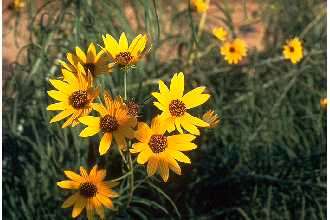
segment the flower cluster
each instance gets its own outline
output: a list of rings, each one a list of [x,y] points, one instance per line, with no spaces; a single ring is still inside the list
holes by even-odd
[[[99,155],[103,155],[110,151],[111,146],[116,145],[119,152],[123,157],[123,151],[130,158],[132,153],[137,155],[137,163],[142,165],[147,163],[147,173],[150,177],[158,172],[165,183],[169,180],[169,169],[180,176],[182,172],[178,162],[191,164],[191,160],[184,152],[196,149],[197,145],[193,142],[200,133],[200,128],[214,128],[219,122],[219,117],[212,111],[207,111],[201,119],[191,114],[191,109],[200,106],[210,99],[210,94],[205,93],[206,88],[202,86],[193,89],[185,93],[185,77],[182,72],[174,74],[168,87],[161,79],[158,83],[159,90],[151,93],[155,100],[152,104],[160,111],[152,120],[150,125],[142,121],[138,121],[139,105],[126,97],[126,81],[124,82],[125,94],[123,99],[121,96],[113,97],[107,90],[101,91],[95,82],[95,78],[103,74],[111,73],[113,68],[118,67],[125,75],[125,81],[129,69],[133,66],[145,55],[148,38],[140,33],[129,45],[126,35],[122,33],[118,41],[108,34],[103,37],[104,46],[98,53],[94,43],[90,44],[86,53],[77,46],[74,53],[66,53],[67,60],[60,60],[61,70],[61,78],[48,80],[55,89],[48,91],[48,95],[58,102],[48,105],[47,111],[61,111],[51,119],[50,124],[66,119],[61,128],[74,127],[79,124],[84,126],[79,135],[84,138],[96,135],[100,135],[99,148]],[[99,169],[96,164],[89,173],[81,166],[79,175],[71,171],[63,171],[69,179],[57,183],[60,188],[77,190],[77,192],[67,199],[61,207],[65,208],[73,206],[72,217],[77,217],[85,207],[88,219],[92,219],[95,213],[104,219],[104,207],[109,208],[113,207],[111,198],[120,196],[110,189],[119,184],[115,182],[104,181],[106,174],[105,169]],[[101,92],[103,93],[103,101],[100,97]],[[132,169],[130,175],[134,175]]]
[[[244,40],[240,39],[241,38],[236,38],[232,40],[227,40],[228,32],[222,27],[217,27],[212,30],[213,35],[218,39],[220,43],[224,43],[220,49],[220,54],[223,55],[225,60],[230,64],[238,64],[243,58],[247,56],[247,45]],[[283,55],[284,59],[290,60],[293,64],[297,64],[303,57],[303,51],[302,42],[296,37],[287,41],[287,42],[283,47]]]

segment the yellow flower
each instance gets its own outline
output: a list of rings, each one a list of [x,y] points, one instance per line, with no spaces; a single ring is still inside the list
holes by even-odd
[[[190,133],[196,135],[201,134],[196,126],[203,127],[209,126],[209,124],[198,118],[193,116],[186,111],[198,106],[204,103],[209,99],[210,95],[208,94],[202,94],[206,87],[199,87],[194,89],[183,95],[184,89],[184,76],[182,72],[174,74],[174,75],[171,81],[170,88],[169,90],[162,80],[159,80],[159,87],[160,93],[154,92],[151,94],[159,101],[153,103],[158,109],[162,111],[160,117],[165,123],[168,131],[171,132],[175,130],[175,128],[181,133],[183,133],[181,126]]]
[[[225,41],[227,37],[228,34],[226,30],[222,27],[217,27],[219,28],[214,28],[212,31],[214,36],[221,41]]]
[[[321,99],[320,100],[320,104],[321,108],[326,110],[327,108],[327,98],[323,98]]]
[[[205,113],[204,114],[202,117],[203,120],[209,124],[209,128],[213,128],[217,126],[219,124],[220,120],[220,119],[216,113],[212,110],[210,110]]]
[[[133,40],[129,46],[127,38],[126,36],[124,32],[123,32],[120,37],[119,42],[116,41],[111,35],[107,34],[105,35],[107,36],[102,36],[104,42],[105,48],[104,48],[106,52],[110,55],[113,60],[115,64],[117,64],[122,67],[127,67],[133,65],[140,60],[144,53],[146,46],[147,40],[147,36],[144,34],[140,34],[136,37]]]
[[[222,46],[220,50],[221,54],[225,56],[224,59],[230,64],[237,64],[241,59],[247,55],[247,47],[246,42],[238,38],[231,42],[227,42]]]
[[[100,141],[99,147],[99,151],[100,155],[105,154],[109,149],[111,145],[113,137],[120,148],[126,150],[127,145],[126,138],[130,139],[134,138],[134,132],[133,128],[137,125],[137,121],[136,117],[129,116],[128,108],[124,103],[121,97],[116,97],[114,101],[106,90],[104,96],[105,106],[102,104],[94,103],[92,107],[101,115],[99,117],[87,116],[79,118],[79,121],[83,124],[87,125],[88,127],[81,131],[80,136],[83,137],[87,137],[92,136],[98,133],[102,132],[103,136]]]
[[[192,3],[195,7],[198,13],[203,13],[207,11],[208,9],[208,3],[207,5],[206,0],[191,0]]]
[[[77,119],[82,116],[87,115],[93,110],[91,105],[93,101],[98,95],[98,89],[93,89],[93,80],[91,74],[86,74],[82,64],[77,64],[78,70],[77,74],[73,74],[73,73],[67,70],[63,69],[62,72],[64,80],[48,80],[57,90],[52,90],[48,91],[48,95],[59,102],[48,106],[46,110],[53,111],[62,111],[51,119],[50,123],[56,122],[68,117],[67,121],[62,125],[62,128],[66,127],[70,125],[74,126],[79,123]]]
[[[286,45],[283,46],[283,55],[285,59],[289,59],[294,64],[298,63],[303,57],[303,50],[302,43],[297,37],[293,39],[287,41]]]
[[[190,159],[184,154],[180,151],[189,151],[197,148],[196,144],[192,143],[196,136],[189,134],[182,134],[174,135],[170,136],[164,135],[166,128],[161,120],[157,117],[152,120],[151,129],[146,123],[140,122],[138,124],[138,128],[135,133],[135,137],[139,142],[134,144],[130,150],[131,153],[139,153],[137,157],[137,162],[140,164],[145,164],[148,160],[147,169],[148,176],[151,176],[155,174],[157,170],[158,170],[164,182],[167,182],[169,175],[169,168],[177,174],[181,176],[181,169],[177,162],[177,161],[185,163],[191,163]]]
[[[13,10],[14,8],[17,12],[18,11],[25,7],[26,2],[24,1],[26,0],[14,0],[12,3]]]
[[[77,71],[77,67],[78,63],[82,64],[84,68],[86,73],[89,72],[91,73],[93,77],[96,77],[97,75],[107,73],[112,71],[108,68],[108,64],[109,62],[103,50],[102,50],[97,53],[96,50],[94,43],[90,43],[86,53],[83,51],[78,47],[75,48],[75,54],[71,53],[67,53],[67,57],[68,63],[64,62],[66,61],[59,60],[59,63],[66,69],[72,72],[76,73]]]
[[[100,169],[99,171],[96,164],[92,169],[88,175],[87,171],[82,167],[80,167],[80,175],[72,171],[64,171],[65,175],[71,180],[66,180],[58,182],[57,183],[58,186],[64,189],[68,189],[79,190],[65,200],[61,208],[67,208],[73,206],[72,217],[75,218],[80,215],[84,208],[86,208],[86,211],[88,220],[94,219],[94,214],[95,212],[99,215],[101,219],[104,219],[104,208],[113,208],[113,204],[110,198],[114,198],[120,195],[111,189],[120,183],[118,182],[103,181],[106,175],[106,169]]]

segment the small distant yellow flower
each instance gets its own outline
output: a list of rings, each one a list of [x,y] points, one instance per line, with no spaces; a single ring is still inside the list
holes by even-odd
[[[221,41],[225,41],[227,38],[228,33],[227,32],[223,27],[217,27],[219,28],[214,28],[213,31],[212,30],[214,36]]]
[[[12,3],[12,8],[13,6],[14,10],[18,11],[25,7],[26,3],[25,0],[14,0]]]
[[[195,136],[190,134],[181,134],[169,136],[164,134],[166,130],[162,121],[157,117],[152,120],[151,129],[145,122],[139,122],[137,131],[135,133],[135,137],[139,142],[134,144],[130,150],[132,154],[138,153],[137,160],[138,164],[145,164],[148,160],[147,169],[148,176],[151,176],[155,174],[157,170],[158,170],[164,182],[167,182],[169,175],[169,168],[177,174],[181,176],[181,169],[177,162],[177,161],[190,164],[191,162],[189,158],[184,154],[180,151],[189,151],[197,148],[197,145],[191,142],[195,139]]]
[[[203,120],[209,124],[209,128],[213,128],[217,126],[219,124],[220,120],[220,119],[216,113],[212,110],[210,110],[205,113],[204,114],[202,117]]]
[[[183,133],[181,126],[187,131],[195,135],[199,135],[200,133],[197,127],[207,127],[210,125],[202,120],[189,114],[187,111],[188,110],[203,104],[210,98],[210,94],[203,94],[205,87],[199,87],[194,89],[183,95],[184,91],[184,74],[182,72],[174,74],[171,80],[170,89],[166,86],[162,80],[159,80],[159,88],[160,92],[153,92],[152,95],[156,98],[158,102],[153,103],[158,109],[162,111],[160,117],[164,122],[167,129],[170,133],[176,129],[181,133]]]
[[[303,51],[302,42],[298,39],[300,38],[294,37],[296,38],[287,41],[286,45],[283,46],[283,55],[285,59],[290,59],[293,64],[297,64],[303,57]]]
[[[113,60],[115,64],[117,64],[122,67],[127,67],[133,65],[137,62],[143,57],[147,42],[147,36],[144,34],[140,34],[136,37],[133,40],[129,46],[127,38],[126,36],[124,32],[123,32],[120,37],[119,42],[116,41],[111,35],[107,34],[105,35],[107,36],[102,36],[104,42],[105,48],[104,48],[106,52],[110,55]]]
[[[100,155],[104,154],[110,149],[113,137],[120,148],[126,150],[127,145],[126,138],[130,139],[134,139],[134,132],[133,128],[137,125],[137,121],[136,117],[132,117],[129,113],[128,108],[124,103],[121,97],[116,97],[114,101],[109,93],[105,90],[104,95],[105,106],[102,104],[94,103],[92,107],[101,115],[99,117],[89,116],[85,116],[78,119],[83,124],[87,125],[88,127],[81,131],[80,136],[83,137],[87,137],[92,136],[98,133],[102,133],[103,135],[100,141],[99,147],[99,151]]]
[[[322,98],[320,101],[320,105],[322,109],[327,109],[327,98]]]
[[[57,90],[52,90],[48,91],[48,95],[59,102],[54,104],[49,105],[47,108],[48,111],[62,111],[51,119],[50,123],[56,122],[68,117],[67,121],[62,125],[62,129],[70,125],[74,126],[79,124],[78,118],[82,116],[87,115],[92,111],[92,103],[94,99],[98,96],[98,89],[93,89],[93,79],[91,75],[86,73],[83,66],[79,63],[77,64],[78,70],[77,75],[65,69],[62,70],[64,80],[48,80]]]
[[[207,5],[206,0],[191,0],[192,3],[195,7],[198,13],[203,13],[207,11],[208,9],[208,3]]]
[[[106,55],[104,51],[102,50],[97,53],[95,45],[91,42],[86,53],[78,47],[75,48],[75,54],[71,53],[67,53],[67,57],[68,63],[64,62],[66,61],[59,60],[59,63],[66,69],[72,72],[77,72],[77,67],[78,63],[82,64],[84,68],[86,73],[89,72],[91,73],[93,77],[96,77],[97,75],[107,73],[112,71],[108,68],[108,64],[109,62]]]
[[[221,47],[220,51],[226,61],[230,64],[236,64],[243,59],[243,57],[247,56],[247,46],[244,40],[237,38],[231,42],[227,42]]]
[[[106,176],[106,169],[100,169],[99,171],[96,164],[92,169],[88,175],[87,171],[82,167],[80,167],[80,175],[72,171],[64,171],[65,175],[71,180],[66,180],[58,182],[57,183],[58,186],[64,189],[78,190],[63,202],[62,208],[68,208],[73,206],[72,217],[75,218],[80,215],[84,208],[86,208],[86,211],[88,220],[94,219],[94,213],[100,216],[101,220],[105,218],[104,211],[104,207],[111,209],[113,208],[113,201],[109,198],[115,198],[120,195],[111,189],[119,184],[118,182],[103,181]]]

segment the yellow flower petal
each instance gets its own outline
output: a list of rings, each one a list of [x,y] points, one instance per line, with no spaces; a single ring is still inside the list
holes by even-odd
[[[78,189],[80,185],[80,183],[75,181],[66,180],[64,181],[57,182],[57,185],[62,188],[67,189]]]
[[[167,181],[169,177],[169,168],[167,163],[163,160],[159,160],[159,171],[162,178],[164,182],[168,182]]]
[[[182,100],[186,106],[187,109],[190,109],[200,105],[206,102],[210,97],[210,95],[208,94],[202,94],[202,93],[205,89],[205,87],[198,87],[194,89],[185,94],[182,98]]]
[[[103,181],[106,176],[106,170],[104,169],[100,169],[102,170],[98,170],[96,175],[95,180],[97,182]]]
[[[72,217],[75,218],[80,215],[80,214],[85,207],[86,205],[87,200],[83,197],[81,196],[76,200],[76,204],[75,202],[72,213]]]
[[[96,174],[97,176],[97,172],[98,166],[96,165],[98,164],[94,165],[92,169],[90,170],[89,177],[95,180]]]
[[[138,153],[144,150],[149,147],[148,144],[139,142],[138,143],[134,143],[132,146],[132,150],[131,148],[130,151],[132,153]]]
[[[124,135],[117,131],[116,131],[112,133],[114,134],[113,135],[115,140],[117,144],[120,148],[125,150],[126,146],[127,148],[127,143],[125,138]]]
[[[52,104],[47,107],[47,110],[50,111],[54,111],[63,110],[67,108],[67,104],[64,102],[57,102],[59,103]]]
[[[69,100],[69,96],[59,91],[55,90],[49,90],[51,91],[47,91],[48,95],[54,99],[58,101],[62,101],[67,103]]]
[[[153,133],[158,134],[164,134],[166,130],[166,122],[161,119],[161,117],[157,116],[155,117],[154,117],[151,123],[151,131],[152,129]]]
[[[83,177],[76,173],[72,171],[67,170],[63,172],[65,173],[65,175],[70,179],[74,181],[79,182],[79,183],[84,182],[85,179]]]
[[[168,163],[169,168],[176,173],[176,174],[181,175],[181,169],[179,165],[176,160],[175,160],[170,156],[166,156],[168,157],[164,158]]]
[[[72,109],[67,109],[61,112],[55,116],[50,120],[50,123],[53,123],[61,120],[67,117],[73,113],[75,111]]]
[[[81,193],[77,192],[76,193],[67,198],[62,205],[62,208],[67,208],[73,206],[76,201],[80,198],[80,194]]]
[[[166,111],[168,109],[160,103],[158,102],[153,102],[154,106],[158,108],[158,109],[162,111]]]
[[[139,154],[137,158],[137,162],[140,164],[145,164],[153,154],[150,148],[149,148],[145,150],[140,153]]]
[[[148,143],[150,139],[151,134],[151,130],[147,124],[143,122],[139,122],[138,124],[138,128],[136,132],[135,133],[135,138],[139,141],[144,143]]]
[[[126,36],[124,32],[123,32],[120,37],[119,42],[119,47],[121,52],[129,51],[128,50],[128,41]]]
[[[96,49],[94,44],[92,43],[91,42],[87,50],[87,56],[86,63],[94,63],[96,56]]]
[[[159,80],[159,89],[161,94],[164,95],[168,95],[169,93],[169,89],[168,88],[162,80]]]
[[[102,195],[103,194],[98,193],[97,192],[96,197],[105,207],[109,208],[113,208],[113,204],[111,200],[107,197]]]
[[[82,116],[84,117],[80,117],[78,120],[82,123],[89,126],[94,127],[99,127],[100,121],[100,117],[88,116]]]
[[[100,217],[102,219],[106,218],[105,217],[104,213],[104,209],[102,205],[96,197],[93,197],[92,200],[93,205],[95,208],[96,212]]]
[[[191,162],[189,158],[184,154],[182,152],[170,149],[167,149],[167,152],[175,159],[179,161],[184,163],[188,163],[190,164]]]
[[[139,56],[144,50],[147,42],[147,37],[145,34],[140,37],[139,37],[140,35],[137,36],[132,42],[130,46],[129,51],[130,51],[132,56],[135,57]],[[134,41],[135,39],[136,43]]]
[[[74,119],[75,120],[82,114],[83,110],[81,109],[77,110],[76,109],[73,113],[66,121],[62,126],[62,128],[65,128],[73,123]]]
[[[153,92],[152,95],[153,96],[157,99],[160,104],[165,107],[169,105],[171,100],[170,100],[168,96],[161,94],[163,93]]]
[[[150,157],[149,161],[148,159],[147,170],[148,176],[150,176],[154,175],[157,170],[158,166],[158,158],[155,156],[151,156],[153,157]]]
[[[170,92],[174,100],[175,99],[179,99],[183,96],[184,88],[184,76],[182,72],[174,74],[174,75],[171,80],[170,88]]]
[[[84,63],[86,63],[87,60],[86,55],[79,47],[74,48],[76,49],[76,53],[79,59],[82,59],[80,60]]]
[[[180,132],[178,133],[181,133],[182,135],[183,131],[181,127],[181,119],[179,118],[175,118],[174,122],[175,124],[176,129]]]
[[[102,155],[106,153],[110,147],[111,146],[112,138],[112,134],[108,132],[105,132],[100,142],[99,148],[99,152],[101,156]]]
[[[78,87],[76,86],[78,83],[77,77],[70,71],[65,69],[62,69],[63,80],[69,83],[71,87],[72,85],[73,89],[74,90],[78,90]]]
[[[93,127],[89,126],[87,127],[80,132],[79,136],[82,137],[87,137],[92,136],[98,133],[99,131],[100,133],[100,128],[98,127]]]
[[[52,80],[50,79],[49,81],[56,89],[69,96],[74,92],[72,89],[72,87],[67,83],[63,81],[59,80]]]
[[[194,135],[200,135],[200,132],[196,126],[191,123],[191,121],[187,120],[187,118],[186,117],[182,117],[181,122],[181,124],[183,128],[184,129],[190,133]]]
[[[198,118],[193,116],[188,113],[185,113],[184,117],[183,115],[184,120],[189,121],[193,124],[200,127],[208,127],[209,125],[208,123]]]
[[[85,168],[81,166],[80,167],[80,175],[83,177],[88,178],[88,174]]]
[[[102,104],[96,103],[92,103],[92,106],[93,110],[97,111],[102,117],[108,114],[107,110],[106,109]]]
[[[119,47],[118,43],[111,35],[107,34],[106,37],[102,36],[104,44],[105,44],[106,51],[113,57],[111,58],[115,58],[118,55],[120,51],[119,52]]]

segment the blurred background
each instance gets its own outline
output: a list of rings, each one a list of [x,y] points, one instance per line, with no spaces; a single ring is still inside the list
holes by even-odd
[[[81,128],[60,129],[60,124],[48,124],[52,114],[45,110],[50,101],[46,92],[50,87],[47,80],[59,76],[60,69],[56,59],[65,59],[66,53],[78,46],[85,51],[90,42],[102,44],[102,34],[109,33],[118,38],[121,32],[125,31],[130,41],[139,33],[148,33],[152,46],[150,53],[132,71],[128,79],[129,96],[141,104],[141,120],[149,120],[156,114],[149,94],[158,88],[157,82],[160,78],[168,82],[175,72],[183,71],[186,76],[187,90],[204,84],[213,98],[195,112],[197,116],[213,108],[221,118],[219,126],[213,129],[204,130],[198,139],[199,149],[188,153],[192,161],[192,165],[182,165],[182,177],[171,173],[169,183],[164,183],[157,178],[145,178],[145,168],[139,165],[136,172],[137,184],[132,202],[128,208],[122,205],[124,197],[114,201],[117,209],[107,213],[109,219],[298,219],[314,220],[326,218],[326,110],[319,102],[326,94],[326,0],[211,0],[206,14],[198,14],[189,1],[169,0],[98,0],[81,0],[24,1],[19,7],[10,0],[3,0],[3,7],[3,162],[3,219],[70,219],[70,209],[60,209],[61,205],[68,194],[56,187],[56,181],[64,179],[63,169],[78,170],[80,165],[87,165],[90,149],[89,141],[78,137]],[[223,25],[231,35],[244,39],[248,45],[248,56],[238,65],[228,65],[219,52],[219,42],[212,36],[212,28]],[[297,66],[282,59],[282,47],[286,40],[296,36],[303,40],[304,58]],[[122,176],[120,158],[115,151],[97,160],[108,169],[108,180]],[[101,76],[96,80],[106,88],[111,88],[114,95],[120,94],[121,80],[117,73]]]

